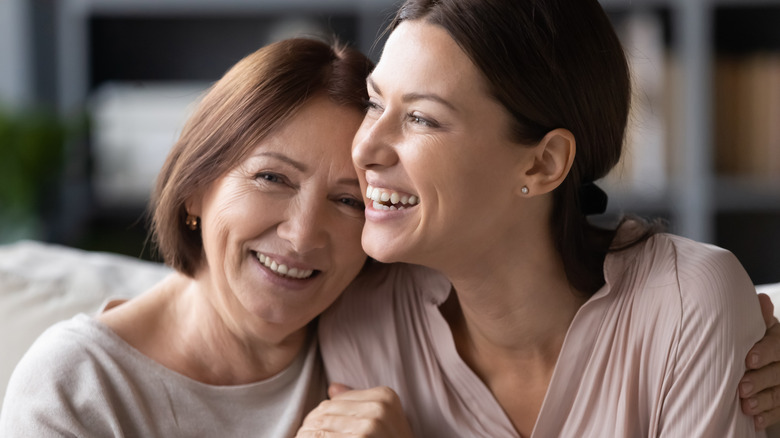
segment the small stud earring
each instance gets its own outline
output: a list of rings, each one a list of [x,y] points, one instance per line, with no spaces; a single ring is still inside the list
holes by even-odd
[[[521,193],[524,194],[528,194],[529,192],[529,190],[527,186],[523,186],[521,189]]]
[[[185,222],[189,229],[193,231],[197,229],[198,225],[198,217],[193,215],[188,214]]]

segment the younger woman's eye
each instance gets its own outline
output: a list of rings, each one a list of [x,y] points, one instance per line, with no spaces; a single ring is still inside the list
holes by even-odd
[[[412,123],[417,124],[422,126],[434,128],[440,126],[435,121],[422,117],[414,113],[410,113],[408,116]]]
[[[381,105],[372,99],[368,99],[364,101],[364,105],[366,109],[367,112],[376,111],[381,110]]]

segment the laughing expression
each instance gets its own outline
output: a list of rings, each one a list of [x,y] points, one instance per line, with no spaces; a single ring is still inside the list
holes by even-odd
[[[512,142],[509,135],[510,116],[501,104],[487,92],[487,82],[478,69],[443,28],[420,21],[407,21],[400,24],[389,37],[379,62],[367,80],[369,102],[366,116],[355,138],[352,152],[367,202],[366,221],[362,237],[363,247],[370,256],[385,262],[398,261],[421,264],[442,270],[448,263],[487,256],[494,245],[509,240],[516,222],[517,202],[514,189],[521,181],[521,170],[531,156],[527,149]]]
[[[198,273],[216,307],[225,308],[231,317],[281,327],[288,332],[301,328],[331,304],[358,273],[367,258],[360,245],[360,235],[364,220],[362,193],[349,154],[349,147],[362,116],[359,110],[339,106],[322,97],[315,97],[303,106],[289,122],[266,138],[233,169],[210,185],[202,195],[193,199],[187,210],[201,217],[202,233],[207,265]]]

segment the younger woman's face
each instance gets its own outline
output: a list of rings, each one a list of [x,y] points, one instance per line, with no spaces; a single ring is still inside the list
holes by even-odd
[[[352,155],[367,199],[366,220],[362,237],[363,247],[369,255],[381,261],[404,261],[440,268],[455,260],[476,260],[492,246],[509,238],[516,221],[511,212],[516,210],[518,184],[522,185],[521,164],[530,157],[529,149],[509,141],[509,114],[500,103],[488,94],[486,80],[478,69],[443,28],[420,21],[408,21],[400,24],[387,41],[380,61],[368,79],[369,109],[353,143]]]

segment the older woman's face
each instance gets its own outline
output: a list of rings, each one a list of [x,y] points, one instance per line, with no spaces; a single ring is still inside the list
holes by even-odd
[[[527,148],[520,147],[509,140],[509,114],[487,91],[486,80],[477,68],[443,28],[419,21],[408,21],[402,23],[389,37],[380,60],[368,80],[370,103],[366,117],[355,138],[352,154],[362,183],[368,186],[366,220],[362,240],[367,253],[382,261],[400,261],[418,263],[439,268],[450,259],[465,261],[482,256],[496,243],[511,237],[506,235],[515,220],[509,210],[518,198],[512,193],[518,181],[520,165],[531,157]]]
[[[335,105],[323,97],[316,97],[305,105],[283,128],[264,140],[243,162],[215,182],[190,208],[200,215],[206,263],[201,276],[208,290],[217,291],[214,297],[236,317],[244,317],[291,330],[302,327],[331,304],[358,273],[367,258],[360,245],[360,235],[364,221],[364,209],[359,184],[349,153],[351,141],[362,117],[361,111]]]

